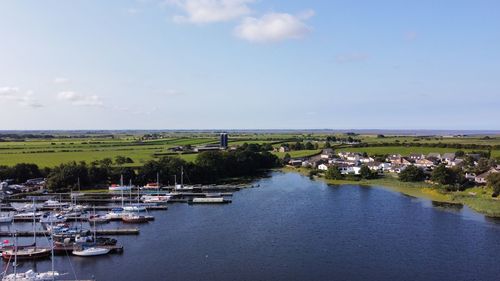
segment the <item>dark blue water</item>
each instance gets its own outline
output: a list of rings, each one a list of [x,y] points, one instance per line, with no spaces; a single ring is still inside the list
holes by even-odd
[[[126,246],[123,255],[112,255],[96,258],[56,257],[56,269],[73,274],[72,267],[80,279],[94,276],[99,280],[500,280],[500,225],[466,209],[450,210],[432,207],[430,202],[411,198],[381,189],[352,186],[331,187],[293,173],[284,174],[277,172],[271,178],[260,180],[260,188],[248,189],[235,193],[232,204],[216,206],[191,206],[182,204],[170,205],[168,212],[154,212],[156,221],[142,227],[140,236],[117,237]],[[48,269],[51,262],[46,261],[36,264],[38,270]],[[33,263],[24,263],[22,271],[32,267]]]

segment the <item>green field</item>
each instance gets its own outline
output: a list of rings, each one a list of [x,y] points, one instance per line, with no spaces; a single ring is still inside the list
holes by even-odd
[[[321,152],[321,150],[301,150],[299,151],[281,152],[272,152],[280,158],[284,158],[284,157],[287,153],[293,158],[309,157],[310,156],[315,155]]]
[[[0,133],[0,165],[14,165],[18,163],[34,163],[42,167],[51,167],[70,161],[84,161],[89,162],[119,156],[130,157],[134,162],[126,166],[138,166],[146,161],[166,155],[177,156],[188,161],[194,161],[196,154],[182,154],[171,153],[168,149],[176,146],[216,144],[219,140],[217,133],[172,132],[163,133],[161,138],[150,140],[141,140],[142,134],[137,133],[106,135],[93,134],[77,136],[61,132],[51,139],[4,139]],[[447,152],[454,152],[458,150],[454,148],[424,147],[412,147],[411,144],[418,143],[436,144],[440,143],[500,145],[500,137],[492,136],[488,139],[481,137],[464,137],[460,138],[432,137],[427,138],[402,136],[387,136],[381,139],[375,135],[358,135],[353,137],[371,145],[379,143],[406,143],[406,145],[355,148],[345,147],[337,150],[342,151],[365,152],[369,154],[393,154],[398,153],[404,155],[412,153],[421,153],[426,154],[432,152],[442,153]],[[346,134],[337,134],[265,133],[236,133],[229,136],[230,145],[238,146],[247,143],[255,143],[260,144],[273,143],[276,148],[281,142],[310,141],[322,147],[327,136],[335,136],[341,138],[346,138]],[[318,154],[320,150],[289,151],[292,158],[305,157]],[[500,150],[492,150],[492,157],[500,157]],[[282,159],[286,153],[273,153]]]
[[[336,151],[342,151],[357,152],[361,153],[365,152],[370,155],[395,154],[400,154],[404,156],[408,156],[409,154],[416,153],[426,154],[434,152],[435,153],[440,153],[455,152],[459,149],[451,148],[427,147],[415,147],[393,146],[382,147],[373,147],[351,148],[341,148]],[[463,149],[463,151],[467,152],[473,150]],[[498,150],[494,152],[499,152]]]

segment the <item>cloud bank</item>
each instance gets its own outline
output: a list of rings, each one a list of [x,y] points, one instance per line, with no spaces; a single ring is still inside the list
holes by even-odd
[[[304,37],[312,31],[312,28],[304,22],[315,14],[312,10],[298,15],[293,15],[285,13],[272,13],[266,14],[259,18],[251,17],[247,17],[235,28],[234,32],[237,37],[244,40],[257,43],[278,42],[290,39],[300,39]]]

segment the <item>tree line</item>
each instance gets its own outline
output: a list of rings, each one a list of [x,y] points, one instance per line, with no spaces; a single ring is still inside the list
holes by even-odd
[[[90,163],[82,162],[72,162],[61,164],[51,169],[40,170],[36,164],[18,164],[12,167],[0,167],[0,178],[7,179],[12,179],[16,182],[25,182],[28,178],[47,177],[47,187],[50,191],[57,192],[80,188],[83,189],[101,187],[114,183],[118,183],[123,175],[124,184],[144,185],[150,182],[155,182],[158,174],[162,184],[174,184],[176,174],[179,183],[181,170],[184,170],[184,183],[199,184],[215,183],[223,179],[245,176],[252,176],[262,171],[280,166],[281,162],[278,157],[268,152],[252,151],[248,149],[239,149],[234,151],[210,151],[199,153],[194,162],[188,162],[180,158],[167,156],[156,160],[148,160],[143,166],[136,168],[113,165],[113,161],[108,158]],[[127,161],[126,157],[116,160]]]

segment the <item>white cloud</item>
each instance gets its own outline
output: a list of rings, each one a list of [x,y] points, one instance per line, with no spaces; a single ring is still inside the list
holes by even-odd
[[[313,16],[314,12],[311,10],[307,11],[295,16],[287,13],[270,13],[265,15],[260,18],[248,17],[243,19],[242,23],[235,28],[235,35],[240,38],[252,42],[262,43],[269,42],[277,42],[289,39],[298,39],[302,38],[312,31],[312,28],[307,25],[304,21]]]
[[[167,0],[164,2],[168,5],[175,6],[181,10],[185,14],[181,15],[175,15],[173,18],[175,22],[180,23],[185,23],[183,22],[202,24],[207,23],[224,22],[240,18],[251,13],[252,11],[248,4],[255,2],[255,0]]]
[[[63,84],[69,82],[69,79],[64,77],[58,77],[54,78],[53,82],[56,84]]]
[[[369,55],[365,53],[359,53],[355,52],[353,53],[349,53],[337,55],[335,59],[337,63],[344,63],[357,62],[364,61],[368,59],[369,59]]]
[[[39,108],[44,106],[33,96],[33,91],[29,91],[23,92],[17,87],[0,87],[0,99],[13,102],[19,105],[34,108]]]
[[[72,105],[79,106],[93,106],[100,107],[104,105],[102,101],[99,96],[95,95],[89,95],[91,96],[83,95],[79,94],[73,91],[63,91],[58,94],[58,99],[66,101],[69,101]]]

